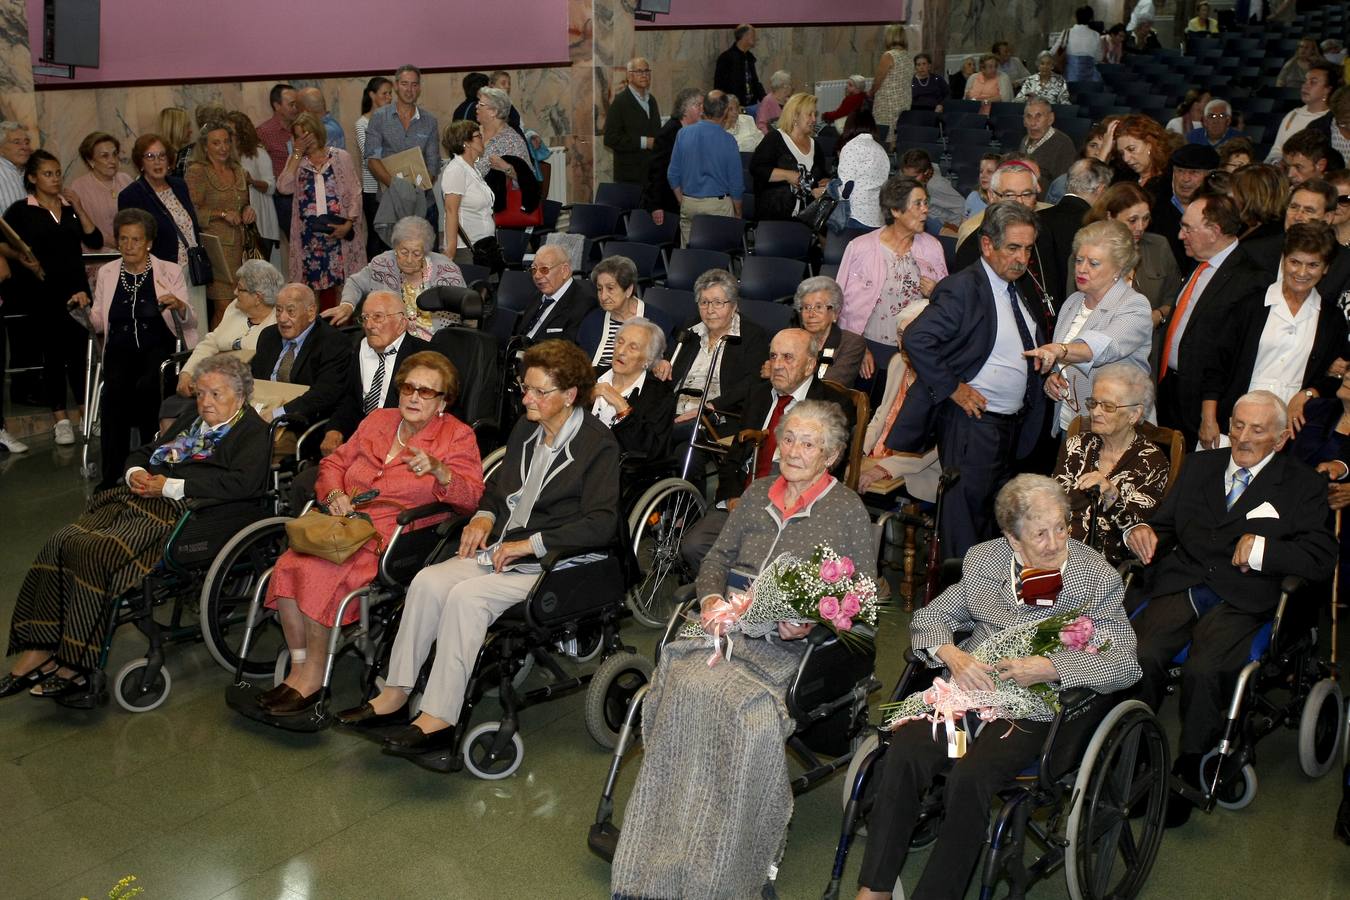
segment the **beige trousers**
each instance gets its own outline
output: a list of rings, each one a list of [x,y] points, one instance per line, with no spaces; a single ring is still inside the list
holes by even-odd
[[[680,219],[681,245],[685,247],[688,243],[693,216],[703,214],[730,216],[736,215],[733,202],[730,197],[716,198],[694,198],[686,196],[680,203]]]

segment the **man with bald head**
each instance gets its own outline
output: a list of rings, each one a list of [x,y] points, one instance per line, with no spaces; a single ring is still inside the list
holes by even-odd
[[[325,128],[328,146],[346,150],[345,134],[341,125],[328,110],[326,100],[322,92],[317,87],[306,87],[297,92],[297,104],[301,110],[312,113],[319,117]]]
[[[613,177],[615,182],[642,185],[646,184],[655,146],[656,136],[661,127],[661,119],[656,98],[650,93],[651,65],[645,58],[637,57],[629,61],[626,71],[626,86],[618,90],[607,112],[604,128],[604,144],[613,153]]]
[[[777,442],[775,433],[780,422],[795,405],[804,400],[838,401],[840,397],[815,377],[820,349],[818,339],[804,329],[790,328],[779,331],[771,340],[768,362],[768,380],[757,381],[749,390],[741,419],[741,428],[764,431],[765,435],[757,450],[753,443],[735,443],[719,464],[715,508],[709,510],[703,519],[687,532],[681,543],[681,553],[686,562],[696,569],[721,530],[729,513],[750,481],[777,473]],[[830,474],[842,480],[848,463],[848,453],[843,453]],[[849,404],[840,404],[851,436],[855,420],[855,409]]]
[[[278,293],[275,307],[276,323],[263,329],[259,334],[251,368],[255,381],[271,381],[309,386],[304,393],[267,413],[264,418],[273,419],[286,415],[313,423],[331,416],[341,396],[350,357],[350,345],[345,337],[326,320],[319,317],[317,299],[313,291],[304,284],[292,283],[284,286]]]
[[[513,335],[524,338],[528,344],[558,338],[576,342],[580,326],[586,315],[599,306],[595,291],[588,280],[574,281],[569,253],[559,245],[544,245],[535,255],[530,271],[535,285],[540,294],[524,311],[514,324]]]

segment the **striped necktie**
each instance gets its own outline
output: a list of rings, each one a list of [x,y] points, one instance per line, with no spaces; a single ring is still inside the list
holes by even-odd
[[[1239,468],[1234,474],[1231,486],[1226,496],[1226,503],[1227,509],[1231,510],[1242,495],[1250,483],[1250,472],[1245,468]]]
[[[386,370],[386,359],[393,355],[397,352],[397,348],[392,347],[384,351],[377,353],[377,367],[369,388],[363,399],[363,415],[368,415],[373,411],[381,406],[384,392],[383,388]]]

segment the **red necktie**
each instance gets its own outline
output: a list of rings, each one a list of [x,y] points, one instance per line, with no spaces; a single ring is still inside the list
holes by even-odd
[[[757,457],[754,478],[760,478],[769,474],[776,449],[776,430],[782,418],[786,408],[793,398],[791,394],[785,394],[779,396],[768,423],[766,436],[762,443]]]
[[[1200,276],[1209,266],[1208,262],[1202,261],[1197,266],[1191,278],[1180,296],[1165,334],[1161,350],[1161,354],[1159,374],[1159,383],[1163,380],[1168,372],[1170,349],[1173,337],[1191,300]]]

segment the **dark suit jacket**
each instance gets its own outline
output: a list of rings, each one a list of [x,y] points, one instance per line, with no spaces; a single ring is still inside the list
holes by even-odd
[[[751,52],[741,50],[734,44],[720,54],[716,62],[714,78],[714,88],[738,97],[742,107],[754,105],[767,94],[756,72],[756,56]],[[747,80],[750,87],[747,92]]]
[[[347,365],[346,381],[341,398],[328,423],[328,430],[335,430],[342,433],[344,440],[350,438],[364,417],[362,405],[366,391],[362,383],[360,364],[361,341],[351,349],[351,355]],[[399,394],[394,375],[405,360],[415,353],[432,349],[431,343],[406,333],[392,361],[386,365],[390,367],[390,383],[381,407],[390,408],[398,406]]]
[[[720,366],[721,395],[713,402],[719,412],[740,416],[749,390],[754,383],[763,381],[759,374],[769,352],[769,338],[761,328],[744,316],[740,316],[740,343],[728,343],[723,349]],[[666,358],[672,362],[672,386],[677,393],[698,351],[698,335],[691,330],[699,322],[695,319],[686,323],[683,329],[688,338],[682,343],[674,341],[667,350]],[[702,384],[689,387],[702,390]]]
[[[571,284],[549,312],[542,325],[536,333],[533,342],[557,338],[577,342],[581,324],[589,313],[597,307],[598,303],[594,286],[587,280],[572,279]],[[539,294],[516,321],[512,334],[524,337],[543,303],[544,296]]]
[[[1176,361],[1177,390],[1182,424],[1192,432],[1198,432],[1205,373],[1211,364],[1209,358],[1214,349],[1217,335],[1221,334],[1238,301],[1262,276],[1240,245],[1212,275],[1203,292],[1197,297],[1193,296],[1190,302],[1194,307],[1178,346]],[[1160,326],[1165,336],[1171,321],[1170,317]],[[1172,316],[1176,315],[1175,305]]]
[[[1083,218],[1090,208],[1090,203],[1075,195],[1066,195],[1060,202],[1037,213],[1040,224],[1037,241],[1046,287],[1053,299],[1056,312],[1060,309],[1072,290],[1069,286],[1073,273],[1072,261],[1074,236],[1083,225]]]
[[[1203,380],[1202,400],[1218,400],[1217,421],[1225,429],[1235,403],[1247,391],[1253,373],[1263,331],[1267,323],[1271,308],[1265,305],[1266,287],[1251,290],[1233,307],[1224,323],[1222,332],[1214,337]],[[1323,397],[1334,395],[1340,381],[1325,375],[1332,362],[1344,353],[1347,331],[1345,318],[1335,306],[1322,299],[1312,346],[1304,368],[1302,388],[1316,388]]]
[[[1148,521],[1160,540],[1150,571],[1149,597],[1177,592],[1204,583],[1237,610],[1253,614],[1271,613],[1277,605],[1282,577],[1294,573],[1316,582],[1331,577],[1337,549],[1330,525],[1326,494],[1327,480],[1299,461],[1284,454],[1275,454],[1229,511],[1225,502],[1225,471],[1232,455],[1228,449],[1196,452],[1188,457],[1173,487]],[[1239,538],[1248,532],[1266,538],[1262,571],[1241,572],[1231,561]],[[1273,507],[1278,517],[1246,517],[1264,503]]]
[[[138,208],[145,211],[155,218],[157,226],[156,237],[151,247],[151,254],[163,260],[177,263],[179,242],[174,222],[164,205],[144,178],[140,176],[118,194],[118,209]],[[179,202],[192,218],[194,238],[200,246],[200,228],[185,180],[171,175],[166,180]]]
[[[670,382],[659,380],[649,374],[640,389],[636,389],[629,397],[630,413],[612,425],[611,430],[624,454],[635,454],[651,461],[664,459],[668,453],[675,414],[675,395]]]
[[[285,405],[286,414],[304,419],[311,424],[332,415],[342,397],[352,356],[349,339],[320,316],[316,321],[312,331],[301,347],[292,368],[291,383],[311,386],[309,391]],[[282,352],[284,342],[276,325],[270,325],[260,332],[251,368],[255,379],[269,380]]]
[[[965,415],[949,397],[961,383],[969,383],[984,365],[994,347],[997,331],[996,302],[982,266],[977,263],[943,279],[933,291],[930,304],[905,330],[902,341],[917,377],[886,440],[887,446],[897,451],[918,452],[934,446],[940,413]],[[1020,459],[1035,449],[1045,412],[1045,396],[1042,390],[1032,390],[1030,409],[1025,409],[1016,453]],[[1045,326],[1038,321],[1034,342],[1039,346],[1049,340]],[[1035,316],[1034,301],[1024,295],[1024,304]]]
[[[540,533],[546,551],[569,555],[581,550],[610,544],[617,538],[620,497],[619,446],[610,431],[585,409],[579,431],[553,459],[527,525],[501,534],[510,517],[506,498],[521,490],[538,440],[542,440],[542,428],[522,415],[510,435],[504,460],[489,478],[478,509],[495,515],[491,540],[523,540]]]
[[[188,460],[178,463],[151,464],[150,457],[159,446],[168,442],[192,425],[198,416],[195,409],[178,418],[164,433],[163,437],[131,452],[126,462],[125,470],[140,466],[152,474],[184,479],[184,495],[186,499],[232,500],[260,496],[264,488],[271,461],[268,427],[251,407],[245,406],[242,416],[216,447],[210,458],[202,460]]]
[[[678,213],[679,203],[668,181],[667,173],[676,138],[682,125],[680,119],[672,117],[657,132],[655,144],[650,156],[642,199],[642,207],[649,211],[661,210]]]
[[[741,495],[747,483],[755,447],[753,443],[735,442],[719,463],[716,501],[721,502]],[[771,384],[765,380],[756,382],[749,392],[740,424],[741,429],[764,430],[776,402]],[[805,396],[809,400],[837,401],[837,395],[813,377]],[[846,449],[830,472],[842,482],[848,465],[848,453]],[[844,412],[850,437],[856,421],[855,410],[852,404],[840,404],[840,409]],[[777,472],[776,463],[771,470]]]
[[[1150,205],[1151,220],[1148,231],[1162,237],[1167,241],[1180,270],[1184,272],[1193,267],[1193,263],[1186,254],[1179,235],[1182,212],[1171,202],[1173,195],[1170,189],[1162,192],[1164,196]]]
[[[624,183],[645,184],[649,167],[655,148],[654,141],[651,149],[639,149],[640,137],[655,137],[661,128],[661,120],[655,95],[648,93],[648,112],[644,112],[631,90],[625,86],[620,88],[607,112],[604,129],[604,144],[613,154],[614,181]]]

